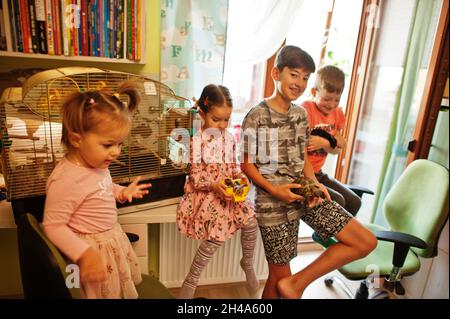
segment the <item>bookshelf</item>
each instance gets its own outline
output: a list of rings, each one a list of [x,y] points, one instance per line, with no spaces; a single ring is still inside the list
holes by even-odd
[[[23,58],[41,59],[50,60],[72,61],[87,62],[97,62],[112,63],[135,64],[145,64],[145,58],[138,61],[131,60],[124,58],[119,58],[121,59],[103,57],[83,56],[70,56],[52,55],[36,53],[24,53],[20,52],[0,51],[0,57]]]
[[[7,57],[17,59],[40,59],[49,61],[53,60],[63,62],[68,61],[105,63],[112,63],[142,65],[146,65],[146,5],[147,1],[143,0],[0,0],[3,18],[2,25],[2,34],[6,37],[5,50],[0,50],[0,57]],[[45,25],[40,27],[48,31],[44,34],[46,47],[45,52],[40,47],[36,48],[34,42],[39,40],[29,38],[30,34],[23,36],[16,30],[20,28],[31,28],[30,24],[22,20],[27,20],[20,9],[25,8],[31,11],[34,7],[36,11],[35,19],[37,19],[39,7],[46,12],[48,20],[41,22]],[[57,28],[51,26],[52,22],[54,26],[59,21],[62,26],[62,19],[58,20],[54,17],[55,2],[61,6],[56,10],[66,17],[66,21],[76,21],[80,23],[68,23],[79,27],[67,28],[63,33],[61,25],[58,36]],[[10,8],[13,12],[18,9],[17,14],[11,15]],[[31,37],[36,37],[36,29]],[[25,49],[25,41],[30,43]],[[31,20],[29,13],[27,17]],[[39,23],[35,21],[36,27]],[[59,39],[57,44],[57,40],[48,39]],[[30,3],[34,3],[33,7]]]

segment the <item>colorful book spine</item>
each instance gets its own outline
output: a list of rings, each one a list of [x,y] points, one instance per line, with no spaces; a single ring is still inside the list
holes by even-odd
[[[61,25],[62,25],[60,9],[60,1],[58,0],[51,0],[52,3],[53,21],[54,28],[53,29],[54,42],[55,54],[58,55],[62,55],[63,53],[62,47],[61,32]]]
[[[110,0],[111,11],[110,30],[110,42],[111,54],[111,58],[115,58],[117,53],[117,17],[118,11],[117,4],[117,0]]]
[[[91,16],[92,14],[91,23],[91,34],[92,40],[91,38],[92,46],[92,51],[91,55],[94,56],[99,56],[100,50],[99,52],[98,40],[99,36],[98,25],[98,0],[91,0]]]
[[[39,43],[37,26],[36,21],[36,16],[35,1],[33,0],[27,0],[28,4],[28,17],[30,34],[32,46],[32,52],[37,53],[39,53]]]
[[[7,50],[6,37],[5,24],[3,10],[3,4],[1,0],[0,2],[0,49],[1,51],[5,51]]]
[[[88,22],[88,0],[81,0],[81,21],[80,19],[81,27],[81,55],[86,56],[90,55],[89,54],[89,43]]]
[[[10,22],[11,33],[12,49],[14,51],[19,51],[18,44],[18,31],[16,28],[16,18],[14,10],[14,5],[13,0],[7,0],[8,4],[8,14]]]
[[[29,11],[28,6],[28,4],[26,0],[20,0],[20,7],[19,11],[20,15],[22,31],[23,47],[23,52],[27,53],[31,53],[32,51],[32,43],[30,31],[30,19],[28,11]]]
[[[110,17],[109,0],[104,0],[103,5],[104,5],[103,12],[103,50],[104,54],[102,55],[105,57],[109,57],[109,25]]]
[[[53,55],[55,54],[54,39],[53,29],[55,28],[53,24],[53,18],[52,1],[50,0],[45,0],[45,27],[47,42],[47,48],[48,54]]]
[[[114,0],[109,0],[109,18],[108,31],[109,53],[108,57],[112,58],[115,56],[114,47],[115,46],[114,35],[115,31],[114,30],[115,13]]]
[[[95,13],[94,9],[95,3],[94,5],[94,0],[87,0],[89,1],[88,10],[88,16],[89,24],[88,22],[89,42],[89,54],[90,56],[94,56],[94,43],[95,39],[94,34],[94,17]]]
[[[104,57],[104,47],[103,43],[104,35],[103,36],[104,30],[104,0],[98,0],[98,7],[97,7],[99,15],[98,14],[98,19],[97,23],[98,27],[98,44],[99,56]]]
[[[12,51],[14,50],[13,43],[13,34],[11,24],[10,14],[8,0],[1,0],[1,4],[3,12],[2,16],[3,22],[3,29],[5,38],[5,42],[6,46],[5,49],[8,51]]]
[[[141,0],[135,0],[137,1],[136,8],[137,8],[136,13],[136,23],[135,30],[136,28],[135,48],[135,60],[139,61],[141,58],[141,49],[140,42],[142,25],[141,14],[142,8],[142,4]]]
[[[120,49],[121,41],[120,39],[122,30],[121,29],[121,0],[115,0],[115,5],[114,3],[115,8],[115,12],[114,17],[115,18],[114,23],[114,57],[116,58],[120,58]]]
[[[20,4],[19,0],[11,0],[13,1],[13,5],[14,17],[16,33],[17,37],[16,36],[17,46],[17,50],[20,52],[26,52],[24,51],[24,47],[23,38],[24,38],[23,34],[21,18],[20,11]]]
[[[118,40],[117,47],[118,47],[117,51],[118,53],[117,58],[124,58],[124,47],[125,49],[124,43],[124,39],[125,23],[124,16],[125,12],[124,11],[125,7],[124,0],[118,0],[119,4],[118,11],[119,20],[118,23],[119,24],[118,31],[118,37],[117,42]]]
[[[133,0],[126,0],[127,2],[127,27],[126,31],[127,43],[127,51],[126,55],[127,59],[132,59],[132,20],[132,8]]]
[[[71,29],[70,27],[71,33],[71,55],[78,56],[79,45],[78,44],[78,24],[79,18],[78,20],[77,0],[71,0],[70,9]]]
[[[35,21],[36,27],[38,52],[43,54],[47,54],[47,45],[46,22],[46,18],[45,1],[43,0],[35,0]]]
[[[131,60],[135,60],[136,56],[136,49],[135,45],[136,37],[136,1],[138,0],[132,0],[132,12],[131,10],[132,18],[132,41]]]
[[[81,19],[81,0],[76,0],[76,23],[75,27],[77,28],[77,32],[78,50],[78,55],[82,55],[82,38]]]
[[[67,5],[66,0],[61,0],[60,4],[61,22],[61,29],[62,33],[61,35],[63,47],[63,53],[65,56],[69,56],[70,52],[69,45],[70,47],[70,32],[69,28],[70,24],[70,14],[67,9],[66,11]]]

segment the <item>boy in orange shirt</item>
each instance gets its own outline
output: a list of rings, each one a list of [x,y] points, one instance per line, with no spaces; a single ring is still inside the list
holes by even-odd
[[[317,72],[315,85],[311,90],[313,98],[309,101],[305,101],[302,105],[308,113],[308,120],[311,130],[311,134],[307,149],[308,153],[308,157],[313,167],[314,172],[318,181],[326,186],[332,199],[337,202],[349,212],[353,215],[357,213],[361,205],[361,200],[354,192],[338,181],[324,173],[322,169],[328,153],[337,154],[345,146],[346,142],[341,133],[344,128],[345,122],[345,117],[342,108],[338,107],[345,84],[345,76],[342,70],[330,65],[321,67]]]

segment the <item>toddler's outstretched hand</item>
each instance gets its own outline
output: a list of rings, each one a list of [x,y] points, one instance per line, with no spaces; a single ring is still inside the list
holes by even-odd
[[[138,184],[141,178],[141,176],[139,176],[134,179],[134,181],[125,188],[123,189],[121,193],[122,201],[127,200],[131,203],[133,198],[144,198],[142,197],[150,192],[146,190],[152,186],[150,183],[142,184]]]

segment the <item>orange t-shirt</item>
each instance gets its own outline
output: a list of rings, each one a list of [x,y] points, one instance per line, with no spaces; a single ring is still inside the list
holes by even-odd
[[[341,107],[338,107],[333,110],[327,115],[325,115],[318,110],[316,104],[311,101],[304,101],[301,106],[304,107],[307,112],[309,125],[311,129],[319,127],[334,136],[339,131],[343,129],[345,124],[345,116]],[[313,167],[315,173],[318,173],[324,165],[328,153],[322,149],[310,152],[308,152],[308,157]]]

